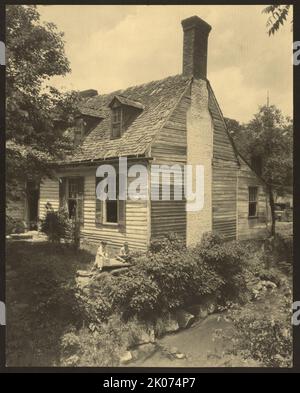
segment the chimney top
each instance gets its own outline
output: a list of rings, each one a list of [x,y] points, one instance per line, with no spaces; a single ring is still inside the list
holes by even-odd
[[[211,29],[211,26],[206,22],[204,20],[197,16],[192,16],[190,17],[185,19],[181,21],[182,26],[184,31],[188,30],[193,28],[201,30],[202,32],[207,34],[208,35]]]
[[[183,75],[196,78],[205,79],[207,78],[207,58],[208,36],[212,27],[206,22],[197,16],[193,16],[181,21],[184,33],[183,48]]]

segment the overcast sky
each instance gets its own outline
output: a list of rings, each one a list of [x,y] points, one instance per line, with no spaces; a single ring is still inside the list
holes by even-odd
[[[65,33],[65,43],[66,54],[71,64],[72,72],[64,78],[60,77],[51,79],[51,84],[60,88],[81,90],[92,88],[97,89],[100,94],[181,73],[182,69],[182,47],[183,35],[180,20],[196,14],[213,26],[209,38],[208,63],[208,78],[212,85],[224,115],[243,122],[248,121],[257,110],[259,105],[265,104],[268,90],[271,104],[275,104],[287,115],[292,116],[292,36],[290,20],[275,36],[269,37],[266,30],[266,15],[261,13],[263,6],[187,6],[99,6],[57,5],[53,6],[37,6],[43,20],[55,23],[59,29]]]

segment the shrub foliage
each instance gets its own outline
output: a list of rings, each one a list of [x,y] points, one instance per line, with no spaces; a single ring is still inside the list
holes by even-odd
[[[268,367],[292,367],[292,355],[293,341],[291,319],[292,312],[290,311],[291,299],[285,296],[282,302],[278,307],[277,314],[270,310],[266,310],[265,314],[257,312],[254,307],[241,310],[233,315],[233,320],[235,328],[235,334],[233,339],[235,350],[242,354],[245,359],[253,359]]]
[[[238,296],[240,291],[245,292],[245,280],[242,273],[245,266],[244,249],[236,242],[225,243],[220,237],[213,235],[206,235],[199,246],[192,248],[186,248],[180,239],[173,235],[165,238],[160,242],[153,243],[149,252],[143,255],[138,255],[134,258],[133,265],[128,271],[119,276],[104,274],[99,275],[90,286],[89,301],[83,303],[89,323],[101,319],[106,320],[110,312],[119,312],[126,319],[136,316],[146,320],[184,306],[199,302],[203,295],[218,294],[228,298]]]

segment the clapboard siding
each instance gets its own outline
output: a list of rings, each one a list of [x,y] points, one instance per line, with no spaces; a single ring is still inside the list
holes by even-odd
[[[185,200],[161,200],[162,196],[160,193],[160,201],[151,200],[151,239],[157,239],[171,233],[176,233],[185,239],[186,237],[186,217]],[[167,163],[171,167],[177,164],[177,167],[174,166],[174,173],[177,174],[181,173],[183,177],[183,166],[178,166],[178,163],[172,162]],[[151,178],[150,185],[151,183],[151,189],[158,188],[158,185],[155,178]],[[172,188],[174,181],[174,175],[170,176],[170,185]],[[163,177],[161,174],[159,185],[160,190],[162,189]],[[168,162],[162,160],[158,162],[156,160],[156,164],[164,165]],[[161,171],[166,175],[167,171],[163,170]]]
[[[163,159],[161,160],[169,159],[174,162],[175,161],[183,162],[186,161],[187,150],[186,117],[187,111],[190,105],[190,94],[188,89],[183,96],[162,129],[161,129],[151,147],[151,156],[158,160]]]
[[[190,88],[188,88],[182,97],[164,126],[160,131],[156,139],[153,143],[151,149],[151,155],[154,159],[154,164],[159,165],[173,165],[186,163],[187,157],[187,110],[189,109],[191,101],[190,94]],[[161,200],[157,201],[151,200],[151,239],[155,239],[160,238],[172,232],[186,238],[186,218],[185,201],[173,201],[175,200],[165,201]],[[159,186],[151,181],[151,189]],[[161,179],[160,188],[162,184],[162,177]]]
[[[209,110],[212,118],[213,126],[213,156],[212,179],[212,187],[213,231],[217,232],[229,239],[235,239],[237,235],[237,186],[238,162],[234,148],[227,132],[223,117],[211,88],[209,86]]]
[[[185,238],[186,234],[186,220],[185,201],[152,201],[151,206],[151,236],[153,239],[162,237],[170,233],[176,233],[180,235]]]
[[[58,177],[79,176],[84,176],[84,199],[83,203],[84,209],[84,222],[81,231],[81,236],[83,243],[87,242],[95,246],[99,244],[100,240],[106,240],[111,248],[116,250],[120,248],[125,241],[129,242],[129,247],[134,249],[143,250],[147,249],[150,237],[150,233],[148,229],[149,225],[149,201],[126,201],[126,228],[124,232],[120,232],[119,228],[105,225],[96,226],[95,221],[95,207],[96,203],[95,182],[96,167],[90,168],[78,168],[57,171],[55,180],[45,179],[41,185],[40,202],[40,216],[42,217],[45,213],[45,203],[50,202],[55,210],[59,208],[59,186]],[[129,179],[129,184],[132,179]]]
[[[231,165],[225,162],[221,161],[217,162],[214,162],[213,166],[212,193],[213,224],[212,227],[214,232],[216,232],[228,238],[236,238],[237,210],[237,169],[236,165]]]
[[[241,158],[240,162],[241,164],[238,179],[238,199],[237,203],[238,207],[238,239],[244,239],[265,237],[267,233],[266,221],[269,221],[270,216],[266,188],[265,184],[261,181],[245,162]],[[248,218],[249,208],[249,186],[254,186],[258,187],[258,218]]]
[[[59,208],[59,181],[58,177],[55,176],[54,178],[50,179],[51,178],[46,178],[42,179],[40,186],[39,212],[39,218],[44,218],[46,210],[45,206],[47,202],[48,203],[51,203],[53,209],[56,210]]]
[[[222,114],[220,110],[216,99],[212,90],[209,85],[209,110],[212,118],[213,124],[213,158],[231,162],[238,163],[237,159],[236,154],[226,128],[224,119]]]

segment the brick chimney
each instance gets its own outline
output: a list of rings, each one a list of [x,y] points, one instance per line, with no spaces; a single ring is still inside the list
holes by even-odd
[[[184,33],[183,48],[183,75],[188,77],[192,77],[200,79],[207,79],[207,58],[208,38],[211,28],[211,26],[203,20],[197,16],[193,16],[181,21]]]

